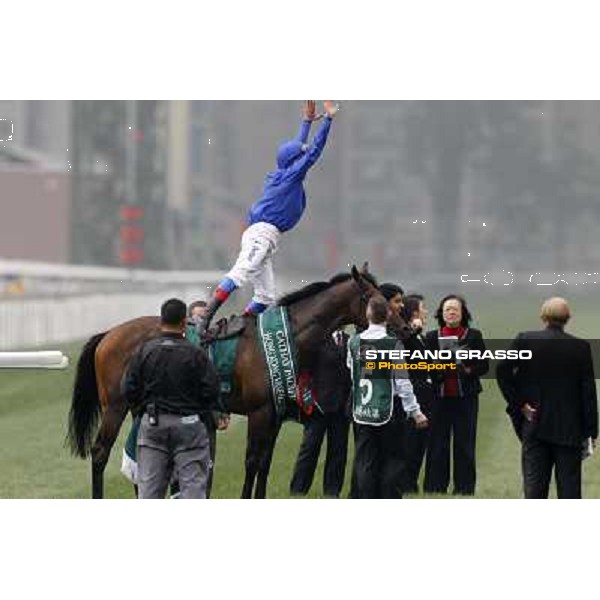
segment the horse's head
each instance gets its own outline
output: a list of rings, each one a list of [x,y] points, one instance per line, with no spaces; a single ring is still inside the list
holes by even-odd
[[[366,261],[360,271],[353,265],[351,271],[352,278],[358,288],[359,292],[355,299],[352,303],[350,309],[353,322],[360,328],[363,329],[369,325],[366,316],[366,310],[369,299],[375,295],[381,295],[379,291],[375,280],[368,270],[368,264]]]
[[[340,273],[329,280],[312,283],[299,290],[294,291],[279,299],[278,305],[288,307],[297,341],[301,344],[306,343],[308,348],[315,343],[319,344],[324,335],[348,324],[353,324],[364,330],[369,325],[365,314],[370,297],[377,295],[383,296],[379,290],[376,279],[369,272],[366,262],[360,271],[354,265],[349,273]],[[405,324],[398,315],[390,315],[389,326],[395,328]]]

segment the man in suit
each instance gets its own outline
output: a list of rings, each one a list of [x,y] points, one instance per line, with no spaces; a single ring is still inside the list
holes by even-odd
[[[311,390],[317,409],[304,421],[304,434],[290,485],[291,495],[307,495],[312,484],[323,440],[327,435],[327,449],[324,468],[323,491],[325,497],[338,498],[343,486],[347,457],[348,439],[350,420],[347,414],[347,406],[351,388],[350,372],[346,364],[348,334],[338,329],[330,336],[326,337],[315,358],[315,363],[311,373]]]
[[[388,333],[387,320],[393,310],[384,298],[375,295],[369,299],[367,307],[368,330],[349,338],[347,364],[351,371],[352,383],[352,417],[357,426],[354,468],[356,475],[356,497],[370,499],[378,498],[395,499],[402,497],[402,481],[404,466],[404,421],[410,417],[418,428],[428,427],[428,420],[421,411],[406,370],[388,368],[378,371],[367,366],[371,363],[364,362],[362,350],[367,349],[403,351],[405,347],[398,338]]]
[[[497,382],[508,404],[507,412],[522,443],[522,464],[525,498],[548,498],[551,476],[554,468],[558,498],[581,498],[581,477],[582,447],[596,440],[598,433],[598,411],[593,362],[589,343],[565,332],[564,328],[571,315],[568,303],[563,298],[553,297],[543,303],[540,316],[545,325],[543,330],[520,333],[512,343],[511,349],[531,351],[531,360],[507,359],[498,365]]]

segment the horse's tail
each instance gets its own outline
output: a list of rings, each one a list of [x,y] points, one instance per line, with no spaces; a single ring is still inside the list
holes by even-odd
[[[72,454],[84,458],[89,455],[92,443],[92,436],[95,431],[101,409],[96,379],[95,354],[97,347],[107,332],[103,332],[90,338],[84,346],[78,361],[77,372],[73,388],[72,403],[69,415],[68,433],[67,438]]]

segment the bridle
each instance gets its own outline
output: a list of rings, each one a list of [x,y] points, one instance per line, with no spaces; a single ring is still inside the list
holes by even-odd
[[[363,285],[361,285],[361,283],[360,279],[358,280],[355,279],[353,280],[358,287],[360,296],[361,306],[363,308],[366,310],[369,300],[371,296],[369,294],[367,289],[364,289]]]

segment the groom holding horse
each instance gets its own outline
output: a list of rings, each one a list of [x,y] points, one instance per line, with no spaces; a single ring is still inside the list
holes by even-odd
[[[304,107],[304,117],[298,137],[282,144],[277,151],[277,170],[266,175],[262,197],[251,206],[247,217],[248,227],[242,235],[240,253],[233,267],[218,285],[208,308],[206,316],[197,328],[201,336],[205,332],[213,316],[234,290],[251,281],[254,288],[254,296],[245,309],[244,315],[255,315],[262,312],[275,301],[275,286],[272,262],[281,234],[294,228],[301,218],[306,207],[306,198],[303,182],[311,166],[315,164],[323,151],[333,119],[340,108],[331,101],[324,101],[325,117],[310,145],[307,141],[312,121],[320,119],[322,115],[316,116],[316,101],[306,101]]]

